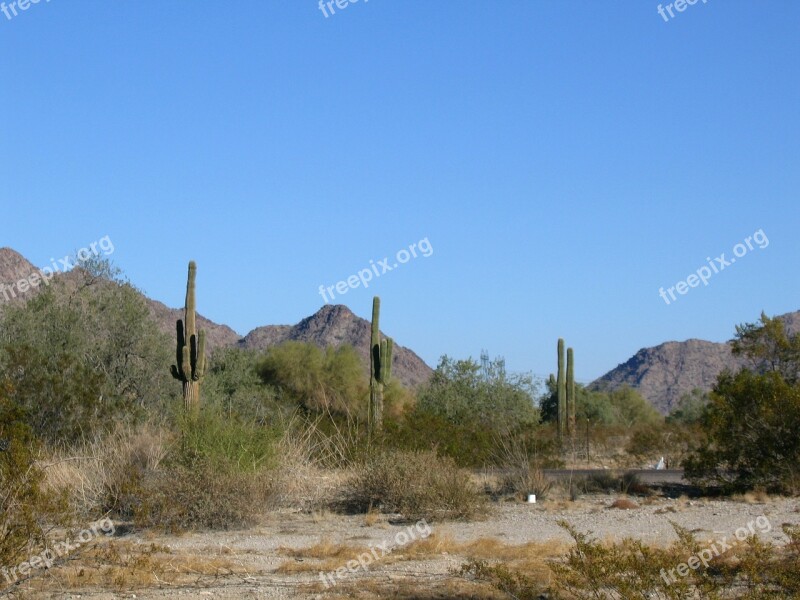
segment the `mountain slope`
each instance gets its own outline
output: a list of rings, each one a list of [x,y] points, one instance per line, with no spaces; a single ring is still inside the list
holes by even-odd
[[[20,280],[27,279],[34,273],[38,273],[38,269],[20,254],[10,248],[5,247],[0,249],[0,283],[6,287],[0,288],[0,310],[4,304],[20,302],[35,295],[36,288],[32,288],[25,292],[20,292],[18,288],[18,283]]]

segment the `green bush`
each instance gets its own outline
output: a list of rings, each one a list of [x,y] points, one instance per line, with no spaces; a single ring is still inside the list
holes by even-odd
[[[195,417],[185,417],[179,424],[179,433],[170,451],[157,468],[148,470],[141,461],[131,461],[129,477],[114,489],[108,508],[115,510],[119,517],[132,519],[138,527],[158,527],[173,531],[197,529],[227,529],[240,528],[253,523],[256,516],[264,511],[272,492],[272,472],[275,462],[275,447],[278,436],[276,431],[258,423],[229,418],[212,410],[203,410]]]
[[[358,468],[348,491],[345,502],[348,509],[363,512],[376,508],[385,513],[398,513],[408,520],[470,519],[485,512],[485,498],[471,482],[469,473],[458,468],[452,459],[438,456],[433,452],[386,451],[379,454]]]

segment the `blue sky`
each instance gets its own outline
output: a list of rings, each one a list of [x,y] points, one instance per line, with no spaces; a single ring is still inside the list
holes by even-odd
[[[509,369],[545,374],[554,370],[557,337],[575,348],[578,380],[591,381],[646,346],[694,337],[720,341],[731,338],[735,323],[800,309],[798,209],[800,182],[800,3],[789,1],[702,0],[665,23],[653,1],[537,1],[363,0],[325,17],[314,0],[236,2],[43,0],[8,20],[0,12],[0,206],[4,218],[0,245],[13,247],[39,266],[108,234],[114,242],[116,264],[147,294],[172,306],[182,305],[187,260],[197,259],[200,312],[243,333],[262,324],[293,323],[321,308],[320,285],[332,285],[407,247],[427,237],[433,250],[340,297],[358,315],[368,317],[373,293],[383,298],[382,329],[435,365],[440,354],[477,357],[482,347],[506,358]],[[770,241],[667,305],[658,291],[676,284],[759,229]]]

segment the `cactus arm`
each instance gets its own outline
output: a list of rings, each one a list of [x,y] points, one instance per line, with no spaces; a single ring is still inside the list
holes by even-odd
[[[386,385],[391,377],[392,364],[393,348],[393,338],[387,338],[386,343],[386,349],[384,357],[382,359],[382,367],[383,371],[382,376]]]
[[[193,380],[198,381],[204,377],[206,363],[205,352],[206,340],[205,331],[201,330],[199,333],[199,340],[197,361],[196,362],[193,375]]]
[[[183,380],[185,383],[187,379],[187,375],[191,373],[191,364],[190,351],[189,346],[184,345],[183,349],[182,370]]]

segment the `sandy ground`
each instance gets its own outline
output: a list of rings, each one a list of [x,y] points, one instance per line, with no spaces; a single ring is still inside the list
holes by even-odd
[[[188,534],[180,536],[133,534],[101,540],[72,559],[66,571],[54,573],[28,585],[23,598],[126,598],[151,599],[181,596],[195,598],[284,598],[395,597],[380,588],[391,589],[399,582],[409,581],[428,590],[445,589],[450,581],[460,579],[451,572],[468,559],[451,549],[464,542],[490,538],[504,545],[563,542],[566,546],[571,538],[556,522],[564,518],[581,532],[592,532],[596,538],[612,540],[633,537],[654,545],[665,545],[676,539],[670,520],[693,532],[700,541],[734,540],[737,528],[749,526],[762,538],[780,543],[785,538],[780,528],[784,523],[800,524],[800,499],[768,499],[762,502],[672,499],[661,498],[642,502],[638,508],[623,510],[608,507],[616,497],[591,495],[574,503],[558,502],[527,504],[509,502],[494,504],[487,520],[477,522],[413,523],[393,523],[389,517],[342,516],[329,513],[302,514],[285,511],[267,514],[260,525],[248,531]],[[149,559],[132,562],[110,579],[106,577],[100,587],[84,584],[91,579],[90,554],[104,550],[108,544],[124,545],[127,550],[149,552]],[[345,566],[349,556],[332,555],[341,544],[372,552],[368,570],[360,567],[336,581],[334,569]],[[425,538],[441,541],[441,552],[434,549],[423,556],[399,557],[404,547]],[[296,551],[322,544],[327,548],[318,559]],[[320,575],[321,566],[337,583],[326,588]],[[139,575],[150,569],[156,574],[147,581]],[[470,597],[465,594],[438,597]]]

